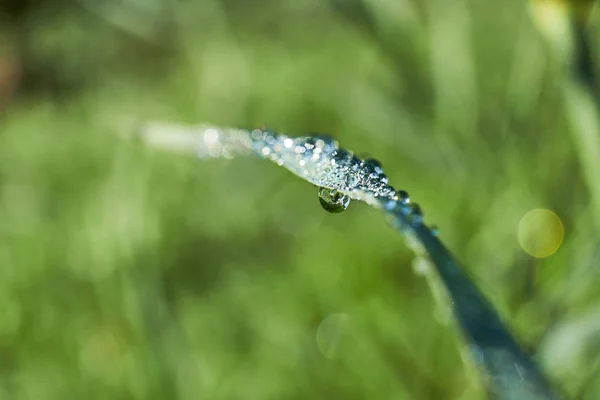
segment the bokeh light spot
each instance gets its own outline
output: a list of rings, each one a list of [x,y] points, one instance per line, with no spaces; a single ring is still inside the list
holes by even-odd
[[[564,234],[564,229],[561,219],[553,212],[546,209],[535,209],[528,212],[521,220],[518,227],[518,240],[520,245],[524,251],[537,258],[542,258],[547,257],[555,253],[559,248],[562,242]]]
[[[340,343],[347,332],[349,323],[349,316],[344,313],[336,313],[328,316],[322,321],[317,330],[316,338],[318,347],[321,353],[327,358],[332,359],[335,357],[338,351]]]

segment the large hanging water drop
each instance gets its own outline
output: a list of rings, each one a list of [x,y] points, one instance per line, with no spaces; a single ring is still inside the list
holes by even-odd
[[[320,186],[318,194],[320,203],[323,208],[327,211],[331,213],[340,213],[346,210],[350,203],[350,196],[344,194],[334,189],[325,188]]]

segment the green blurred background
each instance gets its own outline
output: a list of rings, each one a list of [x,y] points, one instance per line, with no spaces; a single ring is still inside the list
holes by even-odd
[[[329,132],[345,147],[381,160],[393,186],[404,189],[424,208],[426,220],[439,226],[441,237],[496,306],[526,348],[538,359],[554,382],[572,398],[600,399],[600,258],[598,229],[600,224],[597,114],[585,96],[570,96],[565,54],[535,26],[537,16],[559,30],[560,18],[532,12],[531,3],[514,0],[281,0],[109,0],[5,1],[0,8],[0,399],[482,399],[477,372],[464,363],[464,345],[445,309],[435,302],[425,279],[414,271],[412,253],[379,212],[356,202],[342,215],[329,215],[320,208],[315,188],[268,162],[252,158],[201,162],[124,142],[115,135],[130,120],[253,127],[264,124],[286,133]],[[554,211],[566,230],[561,248],[548,258],[533,258],[520,245],[517,232],[522,217],[536,207]],[[588,23],[593,45],[599,25],[593,15]]]

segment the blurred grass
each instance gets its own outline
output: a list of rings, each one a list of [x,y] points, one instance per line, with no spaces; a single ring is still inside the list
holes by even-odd
[[[114,133],[127,118],[251,127],[264,123],[284,132],[330,132],[346,147],[379,158],[394,185],[407,190],[423,207],[428,221],[440,226],[441,235],[555,382],[571,396],[590,400],[600,396],[598,234],[591,185],[563,105],[560,63],[533,24],[527,4],[519,1],[407,1],[321,2],[317,0],[156,2],[106,2],[92,8],[84,2],[23,3],[1,14],[0,82],[4,107],[0,123],[0,337],[0,399],[109,398],[256,399],[279,398],[357,398],[475,399],[483,397],[475,373],[463,365],[460,339],[435,305],[425,281],[412,270],[412,255],[379,213],[355,203],[341,216],[328,215],[319,207],[316,190],[278,168],[255,159],[198,161],[158,154],[118,140]],[[534,259],[518,246],[517,230],[520,219],[534,207],[556,211],[565,227],[565,241],[557,253],[545,259]],[[331,359],[320,353],[316,338],[320,322],[335,312],[349,315]],[[20,85],[10,98],[9,91],[18,76]]]

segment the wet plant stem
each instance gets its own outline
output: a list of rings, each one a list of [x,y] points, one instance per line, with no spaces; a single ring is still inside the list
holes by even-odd
[[[182,127],[161,123],[146,125],[138,136],[147,143],[156,147],[195,155],[201,158],[230,157],[251,154],[268,159],[285,168],[307,181],[320,187],[319,195],[321,203],[328,212],[342,212],[351,199],[363,201],[387,214],[398,231],[406,236],[408,244],[418,256],[427,257],[432,265],[435,278],[428,280],[437,302],[450,304],[454,318],[466,341],[469,355],[473,362],[484,378],[484,385],[492,398],[503,400],[536,400],[560,398],[529,355],[523,350],[500,317],[496,309],[482,293],[438,237],[436,231],[424,224],[421,208],[410,200],[409,194],[388,185],[388,179],[379,163],[372,159],[362,160],[340,147],[335,140],[321,136],[293,138],[262,129],[249,130],[222,128],[206,125],[195,127]],[[447,303],[436,296],[439,285],[446,291]]]
[[[454,317],[466,340],[471,358],[480,371],[484,373],[487,388],[491,397],[504,400],[513,399],[559,399],[549,383],[529,356],[521,348],[507,327],[502,321],[494,307],[467,275],[453,256],[435,234],[426,225],[420,225],[411,229],[418,242],[426,252],[435,270],[437,277],[445,289],[449,298]]]

